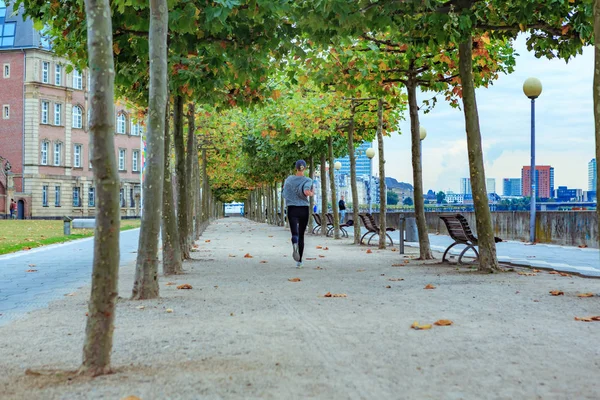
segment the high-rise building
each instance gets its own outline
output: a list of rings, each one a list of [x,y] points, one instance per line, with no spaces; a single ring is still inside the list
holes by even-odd
[[[588,163],[588,190],[591,191],[596,191],[597,189],[597,163],[595,158]]]
[[[521,178],[503,178],[503,196],[522,196]]]
[[[22,18],[22,12],[13,14],[4,1],[0,1],[0,103],[2,114],[0,121],[0,158],[2,166],[0,174],[0,217],[9,213],[9,204],[11,197],[18,203],[18,218],[47,218],[67,216],[95,216],[95,190],[92,167],[90,160],[92,153],[89,144],[89,126],[90,108],[87,71],[67,71],[68,61],[53,54],[49,42],[34,29],[32,20]],[[133,113],[123,105],[117,103],[115,110],[115,153],[120,180],[121,215],[139,216],[142,161],[142,126]],[[10,162],[11,170],[5,174],[6,162]]]
[[[550,166],[536,166],[536,198],[552,198],[554,191],[554,168]],[[521,173],[522,191],[522,195],[525,197],[531,197],[531,192],[530,174],[531,166],[524,166]]]
[[[495,178],[486,178],[486,190],[487,194],[497,193],[496,192],[496,183]]]
[[[461,178],[460,183],[460,194],[471,194],[472,192],[470,178]]]
[[[366,154],[366,150],[372,147],[372,143],[368,142],[362,142],[355,150],[356,174],[357,178],[364,175],[368,176],[372,176],[372,172],[371,159],[368,158]],[[346,157],[335,159],[335,161],[340,161],[342,165],[340,170],[335,173],[337,174],[350,176],[350,160],[348,155]]]

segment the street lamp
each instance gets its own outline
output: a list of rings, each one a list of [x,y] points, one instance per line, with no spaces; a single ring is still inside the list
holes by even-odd
[[[539,79],[531,77],[523,83],[523,92],[531,101],[531,155],[530,178],[530,225],[530,242],[535,243],[535,229],[536,207],[536,193],[537,182],[535,164],[535,99],[542,93],[542,85]]]
[[[366,156],[368,157],[370,161],[369,182],[367,194],[367,197],[369,205],[369,214],[373,213],[372,212],[371,201],[371,192],[372,164],[372,160],[375,155],[375,150],[372,148],[368,148],[365,152]]]

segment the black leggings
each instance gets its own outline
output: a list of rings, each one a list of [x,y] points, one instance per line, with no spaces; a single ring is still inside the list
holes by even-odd
[[[287,206],[287,214],[290,228],[292,236],[292,243],[297,243],[299,248],[300,260],[298,261],[302,261],[302,258],[304,246],[304,235],[308,224],[309,216],[309,206]]]

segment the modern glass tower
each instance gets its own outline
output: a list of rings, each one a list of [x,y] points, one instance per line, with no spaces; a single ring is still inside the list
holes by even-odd
[[[595,158],[588,163],[588,190],[591,191],[596,191],[597,189],[597,162]]]

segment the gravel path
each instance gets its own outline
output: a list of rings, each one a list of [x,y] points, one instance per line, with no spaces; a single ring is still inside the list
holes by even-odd
[[[287,230],[236,218],[218,220],[206,229],[191,262],[185,262],[186,275],[160,278],[161,299],[138,302],[127,300],[132,288],[133,264],[121,268],[120,295],[114,340],[113,364],[118,373],[94,379],[24,374],[27,368],[36,371],[76,370],[80,362],[89,287],[0,328],[0,399],[120,399],[133,394],[142,399],[305,399],[600,399],[600,347],[600,322],[575,322],[574,316],[600,315],[600,280],[556,275],[543,271],[531,276],[510,272],[484,276],[465,268],[417,261],[393,251],[353,246],[350,241],[308,236],[304,269],[295,269]],[[434,326],[429,330],[411,330],[411,323],[430,324],[440,319],[453,320],[453,326]],[[192,290],[178,290],[167,282],[192,284]],[[593,292],[596,297],[578,298],[577,293]],[[551,289],[565,291],[563,296],[550,296]],[[328,292],[348,297],[323,297]],[[427,284],[435,285],[435,289],[425,290]]]

